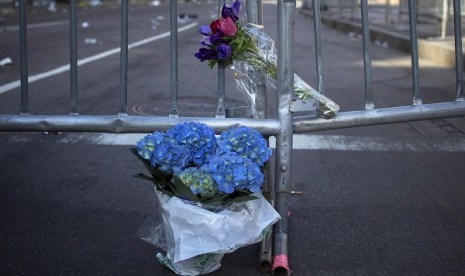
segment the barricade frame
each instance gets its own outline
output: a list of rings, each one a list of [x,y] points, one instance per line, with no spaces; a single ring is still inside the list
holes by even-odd
[[[456,59],[456,98],[448,102],[429,104],[422,104],[418,73],[418,46],[415,20],[410,20],[410,28],[412,67],[412,105],[375,109],[371,84],[371,63],[368,12],[367,0],[361,0],[363,39],[363,52],[365,83],[365,110],[341,112],[333,119],[325,119],[316,115],[294,116],[291,106],[294,97],[293,93],[294,71],[293,57],[294,23],[296,12],[296,0],[278,0],[277,27],[278,76],[276,94],[276,118],[268,118],[266,112],[267,107],[266,88],[264,83],[257,85],[258,116],[254,118],[227,118],[224,104],[225,68],[218,68],[217,108],[215,118],[195,117],[180,117],[177,105],[177,21],[173,15],[177,15],[177,1],[170,1],[171,22],[171,104],[170,113],[165,117],[128,115],[127,108],[128,0],[121,0],[120,90],[118,114],[92,116],[80,115],[78,106],[77,49],[77,12],[76,1],[70,1],[70,110],[69,115],[29,115],[28,100],[27,36],[26,1],[19,0],[20,21],[21,75],[21,102],[19,115],[0,114],[0,131],[39,131],[131,133],[147,133],[156,130],[165,130],[179,122],[196,121],[209,125],[218,133],[234,126],[243,125],[256,129],[264,135],[276,137],[275,167],[268,170],[274,175],[274,184],[270,191],[277,210],[282,218],[274,227],[273,238],[268,237],[262,245],[262,251],[273,252],[272,256],[261,256],[260,265],[261,270],[270,270],[276,275],[290,275],[288,260],[288,204],[292,179],[291,173],[293,144],[292,139],[294,133],[309,132],[332,129],[355,127],[461,116],[465,116],[465,97],[463,85],[462,33],[461,26],[461,0],[454,0],[454,28]],[[321,31],[320,0],[312,0],[314,26],[317,81],[318,92],[325,93]],[[248,0],[247,5],[249,22],[262,24],[262,0]],[[416,18],[415,0],[409,0],[409,18]],[[218,9],[224,4],[225,0],[219,0]]]

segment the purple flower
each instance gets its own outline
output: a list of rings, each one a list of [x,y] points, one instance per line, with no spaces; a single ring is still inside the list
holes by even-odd
[[[202,35],[208,36],[212,34],[212,31],[210,27],[208,26],[202,25],[204,26],[200,26],[199,31]]]
[[[211,36],[203,36],[203,37],[201,41],[201,45],[207,46],[211,46],[212,44],[211,40]]]
[[[210,42],[213,44],[215,44],[219,42],[223,36],[223,35],[220,31],[218,32],[217,32],[214,34],[210,36]]]
[[[216,52],[219,59],[229,59],[231,55],[232,49],[231,51],[231,47],[226,44],[222,43],[216,48]]]
[[[217,52],[211,49],[204,48],[200,48],[199,50],[200,51],[196,53],[195,56],[197,58],[202,62],[206,60],[217,59],[218,57]]]
[[[240,0],[236,0],[230,5],[223,5],[222,10],[222,17],[225,18],[231,18],[235,23],[239,18]]]

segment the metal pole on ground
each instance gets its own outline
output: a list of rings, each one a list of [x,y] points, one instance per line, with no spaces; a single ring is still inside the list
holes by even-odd
[[[279,132],[276,136],[275,182],[276,200],[276,208],[282,219],[276,223],[274,229],[274,255],[272,271],[273,275],[279,276],[284,275],[288,276],[291,273],[289,268],[288,259],[288,198],[292,180],[291,168],[293,129],[293,117],[290,111],[290,104],[293,99],[294,68],[293,59],[294,26],[296,1],[286,0],[278,0],[278,7],[277,54],[278,52],[277,69],[278,67],[276,102],[277,116],[281,126]]]

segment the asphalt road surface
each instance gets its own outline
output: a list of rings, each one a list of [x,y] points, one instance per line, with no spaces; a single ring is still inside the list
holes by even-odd
[[[289,224],[289,259],[294,275],[463,275],[465,271],[465,191],[463,167],[465,159],[464,118],[436,120],[318,132],[294,135],[293,189],[304,193],[291,198]],[[173,275],[156,260],[157,249],[141,240],[134,234],[156,205],[152,185],[131,176],[145,169],[127,150],[144,134],[120,135],[95,133],[18,133],[2,132],[0,139],[0,274],[5,275]],[[131,5],[129,23],[129,43],[135,46],[129,50],[128,99],[130,114],[167,116],[169,94],[169,10],[168,6]],[[79,10],[79,60],[88,62],[79,66],[79,106],[81,114],[117,114],[119,88],[119,55],[111,51],[119,47],[119,11],[115,5]],[[30,11],[28,35],[29,45],[29,74],[41,77],[30,84],[30,113],[35,114],[69,114],[69,72],[62,68],[69,63],[67,12],[60,8],[54,13]],[[180,22],[179,45],[179,86],[181,116],[213,116],[215,108],[216,72],[194,58],[200,36],[197,31],[199,25],[209,23],[216,10],[215,4],[179,4],[179,13],[197,15]],[[340,104],[343,111],[363,109],[363,66],[361,41],[352,36],[323,27],[327,95]],[[392,49],[373,46],[373,87],[376,107],[411,105],[410,56]],[[0,59],[10,57],[14,63],[0,68],[0,114],[17,114],[19,110],[19,87],[11,88],[19,78],[17,21],[7,14],[0,26]],[[420,60],[422,96],[425,103],[454,99],[454,71]],[[297,15],[296,20],[295,55],[295,71],[309,83],[316,84],[311,19]],[[225,256],[220,270],[210,275],[263,275],[257,270],[258,246],[252,245]],[[265,30],[274,38],[276,31],[276,5],[265,4]],[[228,75],[227,104],[234,106],[245,102]],[[274,91],[270,89],[270,98],[273,103]]]

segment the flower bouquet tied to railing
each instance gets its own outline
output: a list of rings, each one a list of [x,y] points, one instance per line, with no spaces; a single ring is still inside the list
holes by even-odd
[[[265,79],[265,83],[276,88],[277,76],[277,57],[274,40],[263,31],[261,26],[244,22],[240,20],[239,13],[241,4],[241,0],[236,0],[232,4],[223,6],[219,18],[211,22],[210,26],[201,26],[199,32],[203,37],[200,42],[202,46],[194,56],[201,61],[207,61],[211,69],[217,64],[225,67],[230,66],[234,71],[234,75],[240,90],[248,96],[250,101],[254,104],[254,87]],[[313,99],[317,101],[322,115],[326,118],[330,118],[334,117],[339,109],[338,105],[303,81],[300,77],[294,74],[294,92],[297,99],[304,100]]]
[[[212,129],[203,123],[190,122],[178,124],[164,132],[153,132],[139,141],[132,151],[144,164],[150,174],[136,174],[138,178],[149,180],[154,184],[160,208],[155,215],[155,221],[148,222],[139,230],[139,236],[161,248],[166,254],[157,254],[158,259],[165,265],[179,275],[199,275],[211,272],[219,268],[221,259],[225,253],[229,253],[240,247],[261,241],[269,228],[279,219],[279,215],[261,194],[261,187],[264,180],[263,167],[271,154],[271,150],[267,145],[266,141],[258,131],[242,126],[229,129],[217,137]]]

